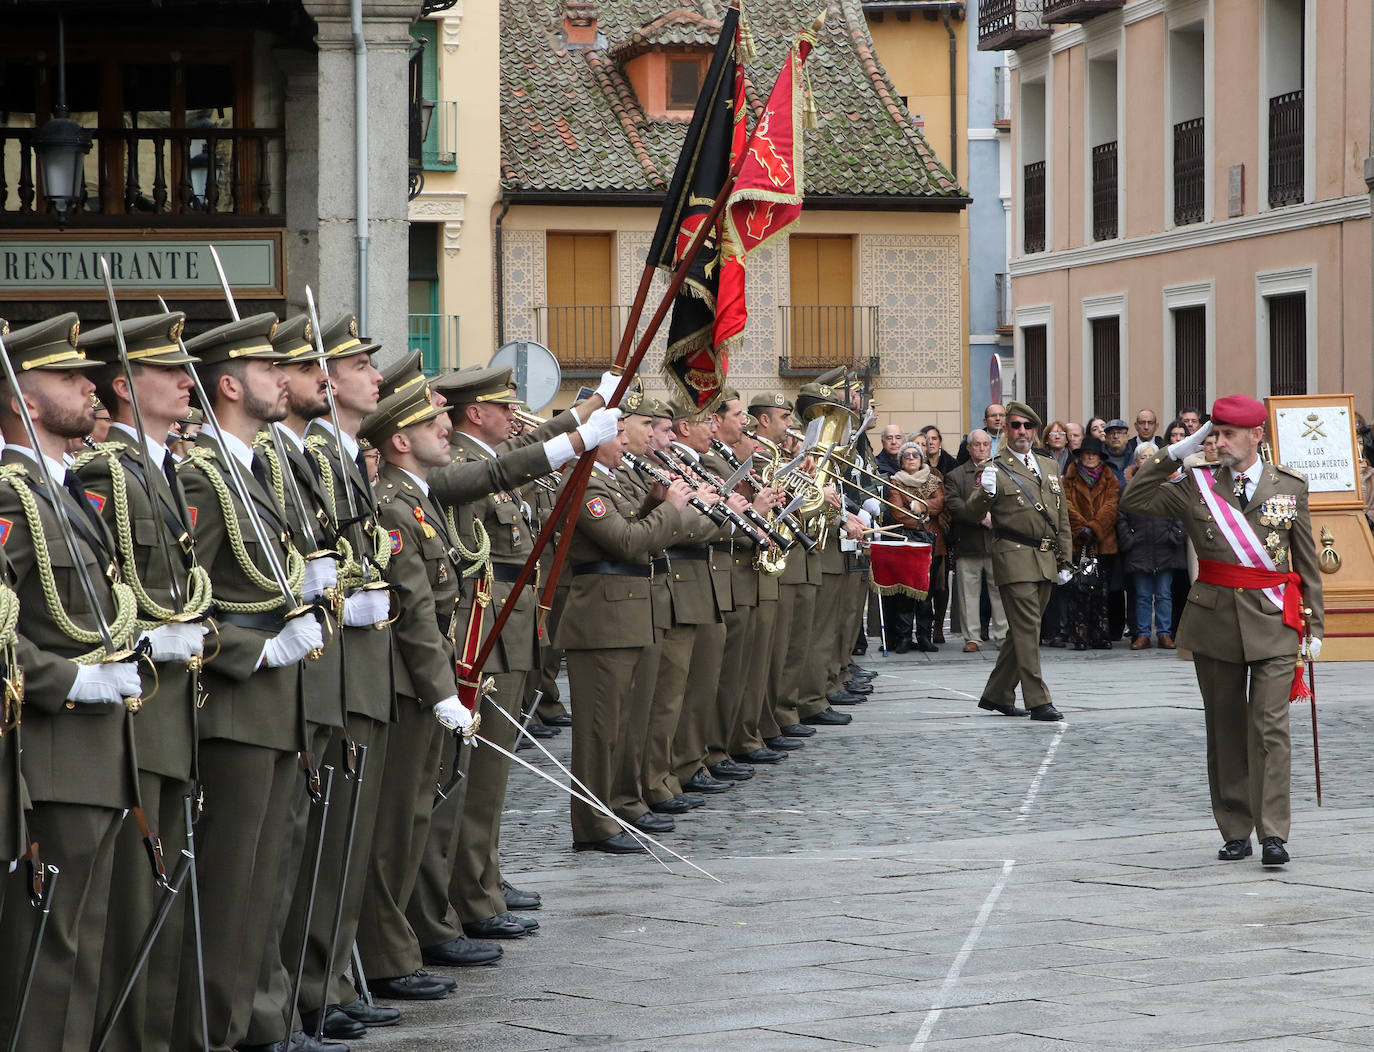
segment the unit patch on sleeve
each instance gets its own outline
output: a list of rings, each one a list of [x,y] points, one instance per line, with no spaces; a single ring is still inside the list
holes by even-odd
[[[592,517],[598,519],[604,517],[607,511],[604,501],[601,497],[596,497],[589,501],[586,506]]]
[[[102,513],[107,499],[102,495],[96,492],[86,490],[85,494],[87,498],[93,506],[98,514]]]
[[[394,555],[400,552],[403,544],[401,530],[388,530],[388,534],[391,544],[391,554]]]

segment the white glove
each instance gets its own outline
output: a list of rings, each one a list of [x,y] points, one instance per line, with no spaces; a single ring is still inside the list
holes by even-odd
[[[995,466],[990,464],[980,473],[980,484],[983,490],[990,496],[995,496],[997,488],[997,476]]]
[[[866,506],[860,510],[857,516],[863,524],[865,528],[872,527],[875,520],[873,515],[869,512]]]
[[[1318,658],[1322,647],[1323,640],[1318,637],[1314,637],[1305,641],[1308,659],[1315,662]]]
[[[570,434],[561,434],[543,443],[544,452],[548,459],[551,471],[556,471],[568,462],[574,459],[577,455],[572,444]]]
[[[1212,429],[1212,424],[1210,419],[1191,435],[1168,446],[1168,453],[1171,458],[1181,462],[1188,456],[1201,450],[1205,439]]]
[[[1062,586],[1070,582],[1073,576],[1073,570],[1067,567],[1059,570],[1056,579],[1058,584]]]
[[[447,728],[451,730],[465,730],[472,726],[474,721],[472,713],[461,703],[455,695],[438,702],[434,710],[436,718]]]
[[[172,622],[155,627],[144,633],[139,640],[140,645],[145,641],[149,644],[149,655],[154,662],[189,662],[192,657],[202,655],[204,648],[203,641],[208,627],[198,623]]]
[[[587,421],[576,428],[576,432],[582,439],[585,449],[590,450],[616,437],[621,412],[618,408],[610,409],[602,408],[593,412]]]
[[[259,660],[259,665],[273,668],[286,666],[305,659],[311,650],[323,648],[323,633],[318,619],[312,615],[302,615],[294,618],[275,636],[267,640]]]
[[[880,519],[882,512],[882,506],[879,500],[875,497],[870,497],[862,503],[862,510],[868,513],[873,520]]]
[[[356,591],[344,600],[343,622],[346,627],[370,627],[387,621],[390,616],[390,592],[375,588]]]
[[[601,397],[603,403],[609,403],[610,399],[619,385],[621,377],[613,372],[607,371],[603,373],[595,394]]]
[[[136,663],[129,662],[110,663],[78,666],[76,678],[67,696],[67,700],[78,703],[91,704],[121,704],[124,698],[139,696],[143,688]]]
[[[302,587],[302,597],[305,602],[314,602],[320,599],[327,590],[336,588],[338,581],[338,565],[335,557],[323,557],[307,560],[305,564],[304,579]]]

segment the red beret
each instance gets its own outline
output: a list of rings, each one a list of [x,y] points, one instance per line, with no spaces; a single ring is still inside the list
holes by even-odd
[[[1224,424],[1241,427],[1260,427],[1266,422],[1267,412],[1263,403],[1247,396],[1239,395],[1232,395],[1216,399],[1210,417],[1214,425]]]

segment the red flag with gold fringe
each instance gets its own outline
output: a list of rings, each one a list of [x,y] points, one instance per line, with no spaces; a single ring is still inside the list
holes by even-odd
[[[930,543],[874,540],[870,548],[872,590],[882,595],[904,594],[919,600],[927,598],[930,584],[930,573],[933,549]]]

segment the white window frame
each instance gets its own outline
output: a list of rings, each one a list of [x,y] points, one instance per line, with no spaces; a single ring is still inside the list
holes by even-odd
[[[1315,14],[1317,0],[1306,0],[1303,13],[1304,29],[1303,81],[1304,99],[1304,204],[1315,201],[1316,164],[1315,160],[1316,84],[1315,76],[1317,28]],[[1257,58],[1258,80],[1258,141],[1261,155],[1258,160],[1256,212],[1272,211],[1268,198],[1268,69],[1267,64],[1268,0],[1260,8],[1259,31],[1259,48]]]
[[[1305,294],[1306,356],[1306,387],[1312,394],[1319,390],[1317,379],[1318,341],[1318,317],[1317,304],[1318,278],[1316,264],[1311,265],[1257,273],[1255,279],[1256,305],[1256,397],[1262,399],[1270,394],[1272,379],[1270,371],[1269,310],[1268,298],[1301,292]]]
[[[1176,419],[1182,408],[1175,403],[1176,375],[1176,340],[1173,313],[1177,309],[1201,306],[1206,310],[1205,386],[1204,405],[1196,407],[1202,413],[1213,402],[1216,390],[1215,283],[1208,281],[1166,287],[1163,291],[1163,311],[1162,320],[1164,339],[1163,381],[1164,385],[1162,404],[1167,410],[1162,416],[1162,423]]]
[[[1009,258],[1025,258],[1024,205],[1024,181],[1025,153],[1021,130],[1025,125],[1020,110],[1027,82],[1044,81],[1044,147],[1046,182],[1045,205],[1045,249],[1036,256],[1048,254],[1054,250],[1053,221],[1055,190],[1053,170],[1053,120],[1054,98],[1053,65],[1047,48],[1042,55],[1030,60],[1022,60],[1017,66],[1016,114],[1013,121],[1016,138],[1016,157],[1012,179],[1013,192],[1015,203],[1015,254]]]
[[[1044,325],[1046,331],[1046,355],[1047,415],[1049,419],[1055,419],[1057,414],[1055,374],[1055,351],[1054,306],[1051,302],[1030,306],[1014,308],[1013,357],[1018,398],[1024,399],[1026,395],[1024,388],[1026,372],[1024,341],[1024,328]]]
[[[1114,316],[1119,319],[1119,374],[1121,378],[1119,398],[1123,420],[1129,409],[1129,361],[1128,294],[1122,293],[1086,297],[1082,298],[1082,344],[1081,359],[1084,382],[1082,391],[1083,419],[1087,421],[1093,417],[1093,389],[1095,385],[1094,351],[1091,321]]]
[[[1101,243],[1108,244],[1125,238],[1125,151],[1126,145],[1124,132],[1126,116],[1124,93],[1126,85],[1125,68],[1126,43],[1124,26],[1107,27],[1105,32],[1099,31],[1089,23],[1085,30],[1085,99],[1083,109],[1083,164],[1086,205],[1084,212],[1083,243],[1088,246],[1097,244],[1093,237],[1092,197],[1093,193],[1092,169],[1091,114],[1092,110],[1091,63],[1109,56],[1113,57],[1116,67],[1116,135],[1118,163],[1117,209],[1118,237]]]
[[[1214,114],[1214,45],[1212,0],[1190,0],[1168,8],[1166,12],[1165,87],[1163,95],[1165,162],[1164,196],[1165,200],[1164,230],[1176,230],[1174,202],[1174,119],[1172,101],[1172,31],[1201,22],[1203,35],[1204,135],[1204,212],[1202,224],[1210,224],[1214,218]]]

